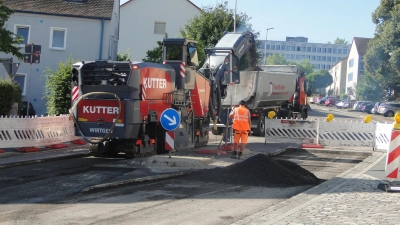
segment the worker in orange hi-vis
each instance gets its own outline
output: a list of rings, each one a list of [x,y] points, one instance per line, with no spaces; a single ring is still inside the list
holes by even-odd
[[[244,146],[246,145],[248,140],[248,136],[251,132],[251,122],[250,111],[245,107],[246,103],[244,100],[240,100],[239,107],[233,107],[231,112],[230,114],[230,118],[233,118],[233,124],[232,126],[234,134],[234,149],[233,153],[232,158],[240,159],[242,155],[244,150]],[[240,151],[238,154],[237,150],[239,146]]]

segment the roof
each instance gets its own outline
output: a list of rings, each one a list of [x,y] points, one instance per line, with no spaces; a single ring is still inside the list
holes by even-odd
[[[368,42],[372,39],[370,38],[363,38],[359,37],[355,37],[354,36],[353,41],[355,44],[357,49],[358,55],[363,55],[366,53],[368,46]]]
[[[185,0],[194,6],[199,10],[201,11],[201,9],[199,7],[189,0]],[[121,7],[129,3],[130,2],[134,1],[132,0],[128,0],[128,1],[121,5]]]
[[[86,3],[69,2],[62,0],[2,0],[3,4],[15,12],[31,13],[38,14],[52,15],[63,16],[78,17],[89,18],[98,18],[111,19],[113,10],[114,0],[93,0],[81,1]]]

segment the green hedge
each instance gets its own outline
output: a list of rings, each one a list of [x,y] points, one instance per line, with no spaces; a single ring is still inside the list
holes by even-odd
[[[18,103],[19,108],[18,110],[18,114],[20,114],[20,112],[22,104],[22,92],[18,84],[8,81],[0,79],[0,115],[9,115],[12,109],[12,107],[14,103]]]

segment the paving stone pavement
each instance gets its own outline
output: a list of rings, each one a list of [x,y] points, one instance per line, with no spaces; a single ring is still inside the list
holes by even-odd
[[[272,207],[266,209],[234,223],[235,224],[288,224],[292,225],[299,224],[400,224],[400,193],[387,193],[377,188],[377,184],[385,182],[364,173],[370,169],[387,155],[382,152],[375,152],[361,163],[349,170],[344,172],[336,177]]]

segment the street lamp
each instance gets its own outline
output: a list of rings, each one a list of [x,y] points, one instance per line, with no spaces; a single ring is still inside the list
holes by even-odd
[[[235,4],[234,15],[234,32],[236,32],[236,12],[237,4],[237,0],[235,0]]]
[[[266,31],[266,38],[264,48],[264,64],[267,65],[266,60],[266,51],[267,47],[266,49],[267,43],[267,41],[268,31],[273,29],[275,28],[267,28]]]

